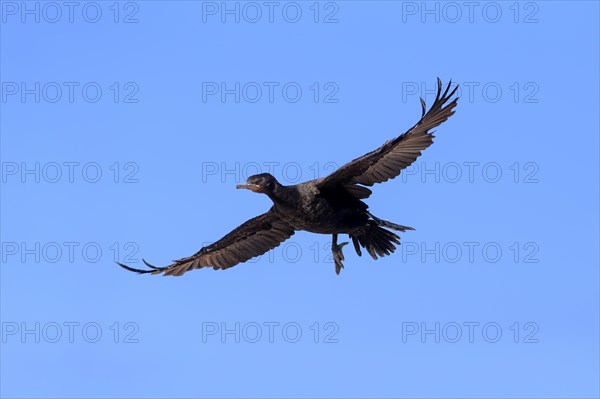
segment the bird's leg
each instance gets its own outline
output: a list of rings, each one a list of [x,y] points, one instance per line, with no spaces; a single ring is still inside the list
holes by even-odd
[[[345,242],[339,244],[339,246],[337,242],[338,234],[332,234],[332,249],[333,257],[335,264],[336,274],[340,275],[339,274],[342,268],[344,268],[342,261],[344,260],[344,256],[342,250],[343,247],[349,243]]]

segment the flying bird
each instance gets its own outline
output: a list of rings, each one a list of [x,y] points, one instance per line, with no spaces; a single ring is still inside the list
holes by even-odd
[[[338,243],[338,234],[347,234],[351,240],[357,254],[362,255],[361,247],[374,259],[389,255],[396,250],[395,244],[400,244],[400,237],[389,229],[401,232],[415,229],[378,218],[371,213],[363,200],[369,197],[372,192],[368,187],[385,182],[396,177],[419,157],[422,151],[431,145],[434,137],[432,129],[440,125],[453,115],[458,98],[451,99],[459,86],[450,91],[451,81],[442,93],[442,83],[438,77],[437,96],[430,109],[426,110],[426,103],[421,97],[422,117],[418,122],[402,135],[385,143],[379,148],[349,162],[326,177],[288,186],[282,185],[271,175],[267,173],[250,176],[245,184],[237,185],[237,189],[246,189],[267,195],[274,203],[268,212],[247,221],[216,242],[201,249],[192,256],[176,260],[164,267],[157,267],[143,260],[148,269],[138,269],[119,263],[124,269],[142,274],[147,273],[180,276],[191,270],[206,267],[216,269],[226,269],[260,255],[278,246],[298,231],[302,230],[315,233],[332,235],[332,250],[336,273],[340,274],[344,259],[342,249],[348,242]]]

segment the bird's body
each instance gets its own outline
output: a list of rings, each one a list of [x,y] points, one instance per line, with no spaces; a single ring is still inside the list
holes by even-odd
[[[425,102],[421,99],[423,114],[419,122],[405,133],[387,142],[379,148],[351,161],[326,177],[290,186],[281,185],[271,174],[261,174],[248,177],[247,183],[236,187],[266,194],[274,203],[269,211],[244,223],[216,242],[202,249],[192,256],[180,259],[165,267],[156,267],[144,261],[149,270],[136,269],[120,263],[123,268],[136,272],[179,276],[192,269],[207,267],[226,269],[260,255],[277,246],[298,231],[332,235],[332,250],[337,274],[343,267],[342,247],[348,243],[337,243],[338,234],[347,234],[352,241],[356,252],[360,256],[362,247],[375,259],[391,254],[399,243],[400,237],[389,229],[401,232],[414,229],[378,218],[368,211],[368,205],[363,201],[373,193],[368,187],[394,178],[421,155],[421,151],[430,146],[434,137],[431,130],[445,121],[454,113],[453,109],[457,103],[457,97],[450,101],[456,90],[450,91],[450,83],[442,94],[441,82],[438,78],[438,90],[435,102],[426,113]]]
[[[313,180],[301,184],[290,186],[279,186],[277,190],[269,196],[274,203],[272,211],[276,213],[296,230],[302,230],[320,234],[351,233],[362,227],[366,222],[368,218],[364,211],[368,208],[365,203],[347,196],[341,195],[334,197],[329,197],[323,194],[317,187],[318,180]]]

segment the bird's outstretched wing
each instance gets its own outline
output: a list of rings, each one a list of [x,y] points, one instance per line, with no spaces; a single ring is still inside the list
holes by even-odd
[[[376,183],[381,183],[398,176],[402,170],[411,164],[421,155],[421,151],[429,147],[433,142],[434,134],[431,130],[447,120],[453,114],[458,98],[448,102],[455,93],[458,86],[451,91],[451,81],[442,94],[442,81],[438,77],[438,88],[436,98],[430,109],[426,113],[426,104],[421,97],[421,103],[423,112],[420,120],[410,129],[399,137],[388,141],[381,147],[344,165],[334,172],[317,183],[317,187],[321,189],[328,189],[338,187],[343,187],[358,198],[367,198],[371,192],[366,186],[371,186]]]
[[[194,255],[183,259],[175,260],[173,264],[163,267],[157,267],[143,261],[150,268],[145,270],[137,269],[118,263],[122,267],[130,271],[142,274],[146,273],[179,276],[190,270],[205,267],[213,267],[213,269],[225,269],[246,261],[267,251],[278,246],[294,234],[294,228],[284,221],[272,210],[266,213],[251,219],[241,225],[215,243],[203,248]]]

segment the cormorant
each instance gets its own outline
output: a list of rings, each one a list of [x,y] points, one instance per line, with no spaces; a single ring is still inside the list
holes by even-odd
[[[388,141],[379,148],[348,163],[326,177],[290,186],[281,185],[272,175],[266,173],[250,176],[245,184],[237,185],[238,189],[248,189],[254,192],[266,194],[274,203],[268,212],[247,221],[216,242],[203,248],[192,256],[180,259],[165,267],[156,267],[144,261],[149,270],[137,269],[118,263],[122,267],[133,272],[180,276],[190,270],[205,267],[216,269],[226,269],[260,255],[279,245],[293,235],[296,230],[303,230],[315,233],[332,235],[332,250],[337,275],[344,266],[342,248],[347,242],[337,244],[338,234],[348,234],[358,255],[362,256],[361,247],[374,259],[388,255],[396,249],[395,244],[400,244],[399,236],[387,229],[391,229],[401,232],[415,229],[377,218],[368,211],[368,205],[361,200],[368,198],[373,191],[366,187],[392,179],[419,157],[422,151],[432,144],[434,136],[431,130],[447,120],[454,112],[458,97],[448,102],[455,93],[458,87],[450,91],[451,81],[442,94],[442,84],[439,78],[436,99],[427,113],[425,102],[421,97],[422,117],[413,127],[398,137]]]

